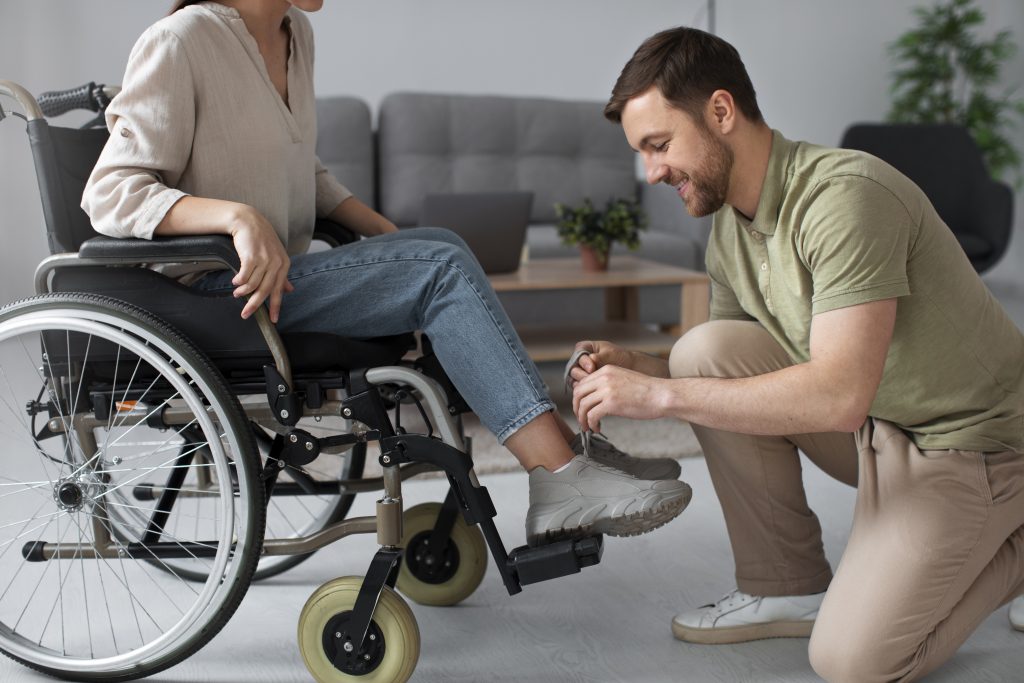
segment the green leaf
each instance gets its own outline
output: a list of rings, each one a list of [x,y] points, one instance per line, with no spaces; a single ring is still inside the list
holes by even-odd
[[[886,47],[894,62],[890,91],[892,102],[887,118],[892,122],[913,123],[956,123],[966,126],[978,144],[993,175],[998,177],[1012,172],[1021,183],[1021,156],[1003,131],[1014,127],[1024,116],[1024,100],[1012,100],[1009,93],[997,97],[989,91],[999,81],[1000,71],[1017,50],[1010,30],[1000,30],[989,41],[977,37],[974,31],[984,24],[984,15],[973,0],[940,0],[930,6],[917,7],[913,11],[919,26],[907,31]]]

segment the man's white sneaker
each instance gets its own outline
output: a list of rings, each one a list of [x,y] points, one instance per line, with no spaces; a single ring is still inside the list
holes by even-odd
[[[639,479],[648,480],[656,480],[663,479],[672,480],[677,479],[681,473],[681,467],[676,460],[668,458],[637,458],[626,453],[617,448],[603,435],[596,433],[591,433],[590,437],[589,456],[596,462],[622,471]],[[577,456],[584,453],[582,434],[577,433],[569,446]]]
[[[746,594],[737,589],[723,597],[716,603],[684,612],[673,619],[672,626],[673,633],[677,639],[693,643],[710,644],[736,643],[768,638],[791,637],[810,637],[824,593],[800,596],[760,597]]]
[[[1012,627],[1019,631],[1024,631],[1024,596],[1021,596],[1011,601],[1009,609],[1009,620]]]
[[[540,466],[529,472],[529,508],[526,520],[527,543],[537,545],[548,541],[600,533],[616,536],[629,536],[645,533],[663,525],[681,513],[691,499],[692,491],[688,485],[678,480],[640,480],[616,469],[605,466],[578,454],[559,473],[553,473]]]

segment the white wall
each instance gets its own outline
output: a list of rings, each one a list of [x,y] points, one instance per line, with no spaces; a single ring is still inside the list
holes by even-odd
[[[326,8],[312,17],[318,38],[316,85],[320,94],[355,93],[375,106],[385,93],[400,90],[526,95],[604,100],[625,61],[644,38],[662,28],[682,24],[706,26],[705,0],[341,0],[328,0]],[[766,119],[790,137],[836,145],[844,128],[853,121],[880,120],[887,110],[888,64],[885,46],[914,23],[910,9],[926,0],[718,0],[716,30],[739,49],[752,76]],[[0,3],[0,78],[18,81],[34,92],[77,85],[88,81],[119,82],[128,52],[140,31],[167,12],[170,0],[34,0]],[[30,292],[33,267],[46,253],[41,214],[23,127],[16,121],[0,122],[0,228],[8,246],[0,276],[0,303]],[[1019,0],[980,0],[991,28],[1010,28],[1024,48],[1024,3]],[[992,275],[1024,284],[1024,194],[1017,193],[1016,239],[1010,257]],[[1024,78],[1024,49],[1007,72],[1006,85],[1020,85]],[[1024,150],[1024,124],[1014,135],[1019,148]]]

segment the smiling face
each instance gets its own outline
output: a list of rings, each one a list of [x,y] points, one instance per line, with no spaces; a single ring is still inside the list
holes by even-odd
[[[651,184],[663,182],[674,187],[686,206],[688,213],[695,217],[705,216],[715,212],[725,204],[735,156],[728,146],[716,137],[706,123],[696,121],[687,113],[669,104],[655,86],[627,102],[622,112],[621,122],[629,144],[640,153],[644,163],[647,181]]]

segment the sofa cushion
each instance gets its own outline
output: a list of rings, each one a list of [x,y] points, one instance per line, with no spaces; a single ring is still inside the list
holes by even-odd
[[[379,139],[380,211],[399,226],[417,224],[423,197],[428,193],[527,190],[535,192],[531,223],[554,222],[554,203],[578,204],[586,197],[599,204],[613,197],[636,198],[635,159],[619,127],[604,120],[600,102],[571,101],[531,98],[410,93],[395,93],[383,98],[378,126]]]
[[[366,204],[376,206],[375,185],[374,140],[370,110],[367,104],[359,98],[348,96],[317,98],[316,107],[318,130],[316,151],[321,163],[344,185]]]

